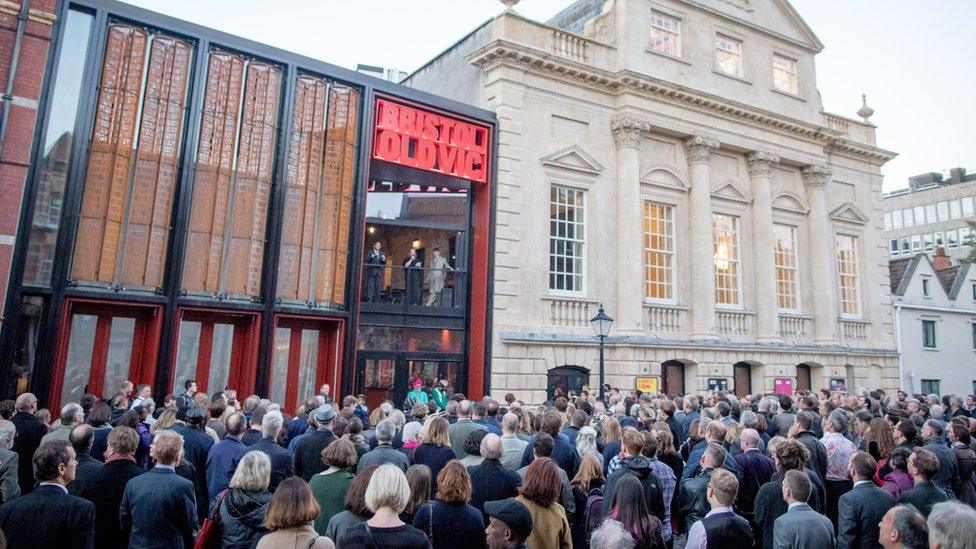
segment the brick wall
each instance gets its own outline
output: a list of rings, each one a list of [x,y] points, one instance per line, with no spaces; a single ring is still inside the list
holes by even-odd
[[[11,263],[20,216],[37,116],[37,112],[52,35],[52,25],[55,19],[57,0],[32,0],[28,20],[24,29],[4,142],[0,144],[0,230],[0,296],[5,296],[8,288]],[[0,90],[5,89],[14,47],[22,0],[0,0]],[[4,302],[0,300],[0,320],[3,316]]]

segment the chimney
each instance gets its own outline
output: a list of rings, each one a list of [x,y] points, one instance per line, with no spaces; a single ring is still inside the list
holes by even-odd
[[[932,260],[932,266],[935,271],[942,270],[951,267],[951,259],[947,256],[943,247],[940,246],[935,249],[935,254]]]
[[[966,168],[957,167],[949,170],[950,178],[950,183],[959,183],[964,181],[966,177]]]

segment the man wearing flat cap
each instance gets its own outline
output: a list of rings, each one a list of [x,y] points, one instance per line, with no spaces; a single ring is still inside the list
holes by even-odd
[[[532,518],[528,509],[521,503],[512,498],[502,500],[486,502],[484,506],[485,513],[489,518],[489,522],[486,528],[486,538],[488,549],[522,549],[526,547],[525,542],[531,533],[532,529]]]
[[[314,425],[315,431],[303,437],[296,445],[294,451],[294,470],[296,475],[308,481],[316,474],[323,471],[326,467],[321,457],[322,451],[333,441],[337,438],[332,431],[336,413],[335,408],[330,404],[326,403],[318,407],[309,419]]]

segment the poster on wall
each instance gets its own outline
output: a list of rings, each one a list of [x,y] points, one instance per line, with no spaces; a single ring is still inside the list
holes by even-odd
[[[834,392],[847,393],[846,380],[841,378],[831,378],[829,382],[830,391]]]
[[[724,378],[708,378],[708,391],[724,391],[728,390],[728,379]]]
[[[635,378],[635,390],[641,393],[659,393],[659,377],[655,376],[639,376]]]
[[[781,394],[788,395],[792,394],[793,390],[793,383],[792,379],[788,378],[775,378],[774,381],[774,394]]]

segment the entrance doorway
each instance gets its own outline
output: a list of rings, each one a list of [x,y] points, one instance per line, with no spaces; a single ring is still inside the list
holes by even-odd
[[[402,408],[412,381],[419,378],[423,381],[425,388],[431,388],[433,383],[446,378],[448,383],[447,394],[463,393],[467,390],[466,383],[466,374],[463,370],[462,359],[458,355],[372,352],[360,351],[357,358],[357,367],[358,377],[356,385],[365,396],[367,404],[371,410],[388,400],[397,408]]]
[[[751,393],[751,365],[745,362],[740,362],[733,365],[734,375],[734,394],[740,398]]]
[[[284,410],[295,411],[298,403],[317,393],[320,384],[329,383],[335,395],[339,393],[339,381],[338,374],[340,370],[342,321],[312,317],[279,315],[275,318],[273,362],[268,374],[269,398],[274,402],[282,403]]]
[[[162,317],[160,305],[134,305],[69,299],[65,304],[56,355],[56,366],[52,382],[50,410],[58,410],[61,403],[78,402],[84,394],[91,393],[99,397],[111,398],[127,379],[136,384],[153,384]]]
[[[796,391],[810,391],[812,386],[811,367],[807,364],[800,364],[796,366]]]
[[[662,389],[665,394],[670,397],[680,395],[685,393],[685,364],[676,360],[670,360],[662,363]]]
[[[172,382],[173,394],[183,393],[184,382],[189,379],[195,380],[201,393],[211,393],[231,388],[236,390],[240,396],[254,393],[259,331],[260,313],[187,308],[181,308],[178,315],[177,346]]]

